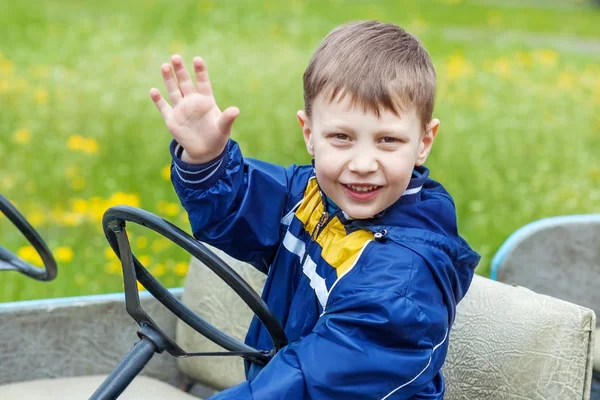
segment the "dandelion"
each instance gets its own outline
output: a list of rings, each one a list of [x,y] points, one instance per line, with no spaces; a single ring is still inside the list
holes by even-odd
[[[557,86],[564,89],[572,89],[574,86],[574,76],[570,73],[567,71],[563,71],[559,76],[557,80]]]
[[[182,277],[186,276],[188,271],[189,265],[189,263],[185,262],[177,262],[175,265],[174,269],[174,273],[178,276]]]
[[[539,50],[534,53],[534,59],[538,62],[543,65],[549,66],[553,66],[556,65],[559,56],[558,55],[555,51],[547,49],[541,49],[543,50]]]
[[[94,138],[89,138],[89,139],[79,135],[73,135],[68,138],[67,143],[67,148],[74,151],[80,151],[89,154],[94,154],[98,152],[99,148],[98,142]]]
[[[493,72],[503,78],[507,78],[510,74],[511,70],[511,66],[510,61],[507,57],[501,57],[497,59],[493,62],[492,69],[493,67]]]
[[[146,247],[148,243],[148,239],[145,237],[140,237],[136,239],[136,247],[140,249],[142,249]]]
[[[27,215],[27,219],[31,224],[32,225],[38,227],[42,225],[46,222],[46,215],[42,212],[38,210],[35,210]]]
[[[158,202],[157,208],[159,213],[170,217],[174,217],[178,215],[180,211],[179,205],[178,204],[160,200],[159,204]]]
[[[454,81],[458,79],[472,75],[473,71],[473,67],[471,63],[466,60],[463,55],[459,54],[455,54],[448,57],[445,63],[445,67],[449,81]]]
[[[29,129],[25,128],[20,128],[13,133],[13,137],[15,142],[23,144],[28,143],[30,142],[31,138],[31,132]]]
[[[61,246],[56,249],[54,253],[54,256],[58,262],[62,262],[67,263],[72,261],[74,257],[74,255],[73,250],[69,247],[65,246]]]
[[[106,249],[105,247],[104,254],[105,258],[109,259],[110,260],[117,260],[117,256],[116,255],[111,247],[107,247]]]
[[[161,175],[164,180],[169,181],[170,181],[171,173],[171,166],[170,164],[165,166],[161,169]]]
[[[120,192],[116,192],[108,199],[106,204],[107,208],[118,205],[126,205],[134,207],[140,207],[140,200],[138,195],[129,193]]]
[[[71,206],[73,211],[80,214],[84,214],[88,213],[89,209],[89,205],[87,201],[83,199],[79,198],[74,198],[70,200]]]
[[[157,264],[151,271],[152,275],[156,277],[160,277],[165,275],[167,271],[166,272],[166,268],[164,264]]]
[[[142,256],[137,257],[138,260],[142,265],[147,267],[148,266],[152,263],[152,259],[150,256],[146,255],[142,255]]]
[[[41,87],[37,87],[39,88],[36,88],[33,94],[35,102],[40,105],[44,105],[48,103],[48,93],[46,89]]]
[[[121,260],[115,259],[114,260],[110,260],[105,266],[105,272],[112,275],[118,275],[122,274],[122,267],[120,261]]]
[[[146,290],[142,284],[138,281],[137,282],[137,287],[138,291],[144,291]]]
[[[37,266],[43,266],[43,263],[38,253],[33,246],[29,245],[22,247],[18,249],[17,254],[18,257],[27,262]]]
[[[14,63],[10,60],[0,58],[0,74],[8,76],[12,76],[14,72],[15,66],[14,68]]]
[[[154,239],[151,245],[151,250],[156,253],[160,252],[166,249],[171,246],[171,242],[167,239],[162,238],[160,239]]]

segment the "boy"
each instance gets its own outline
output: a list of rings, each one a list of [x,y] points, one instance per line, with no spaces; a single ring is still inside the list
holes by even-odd
[[[282,167],[243,157],[237,144],[228,137],[239,110],[233,106],[221,112],[214,101],[204,61],[194,58],[195,86],[178,55],[161,68],[172,108],[155,88],[149,91],[174,139],[171,145],[173,185],[188,213],[195,237],[213,245],[268,274],[262,297],[283,326],[290,342],[264,367],[246,364],[247,381],[213,396],[217,399],[443,399],[444,385],[441,369],[448,347],[448,335],[455,316],[455,306],[466,292],[480,257],[458,235],[453,200],[440,184],[428,178],[428,169],[423,166],[437,133],[439,121],[432,118],[435,90],[435,73],[428,54],[417,39],[395,25],[371,21],[343,25],[330,33],[316,50],[304,75],[304,108],[297,115],[313,165]],[[253,319],[245,342],[258,349],[272,349],[272,343],[257,318]]]

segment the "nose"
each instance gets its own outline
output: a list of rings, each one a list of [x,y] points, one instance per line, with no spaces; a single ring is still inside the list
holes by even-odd
[[[357,151],[352,157],[348,165],[348,170],[352,172],[357,174],[364,175],[372,173],[377,171],[379,166],[377,159],[371,154],[367,151]]]

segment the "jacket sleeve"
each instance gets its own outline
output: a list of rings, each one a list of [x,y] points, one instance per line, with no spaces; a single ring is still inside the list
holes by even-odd
[[[390,285],[382,282],[371,287],[362,287],[349,276],[347,282],[344,277],[335,289],[339,292],[334,301],[320,318],[312,332],[304,338],[285,347],[270,362],[251,382],[246,381],[215,396],[210,399],[254,399],[318,400],[333,399],[355,400],[374,399],[438,399],[443,397],[443,381],[439,373],[446,355],[448,340],[448,317],[444,304],[426,305],[427,309],[404,293],[390,289]],[[427,268],[423,263],[411,268]]]
[[[252,159],[244,159],[236,142],[230,140],[220,157],[205,165],[190,165],[180,159],[181,148],[176,142],[172,142],[171,151],[173,162],[171,172],[171,180],[183,206],[187,212],[195,238],[219,248],[236,259],[250,263],[260,270],[266,272],[281,239],[281,223],[290,187],[291,177],[297,169],[295,165],[288,168]]]

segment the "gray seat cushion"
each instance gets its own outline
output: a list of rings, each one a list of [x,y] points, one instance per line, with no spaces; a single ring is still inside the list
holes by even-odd
[[[446,400],[545,399],[589,399],[592,369],[593,338],[595,331],[595,314],[589,309],[520,287],[515,287],[476,276],[466,297],[458,306],[456,321],[451,333],[448,358],[444,367],[447,389]],[[242,340],[251,318],[251,312],[232,291],[224,285],[214,273],[197,261],[193,261],[186,280],[183,300],[187,305],[217,326]],[[186,374],[193,379],[217,388],[225,388],[244,380],[243,365],[239,358],[215,357],[208,362],[204,359],[179,360],[179,364]],[[177,334],[178,342],[193,351],[214,351],[217,347],[179,323]],[[253,268],[217,252],[260,293],[265,276]]]
[[[35,380],[9,384],[0,386],[0,400],[80,400],[89,398],[107,376],[85,376],[79,377]],[[140,376],[135,379],[119,398],[119,400],[196,400],[199,399],[161,381],[151,378]]]

